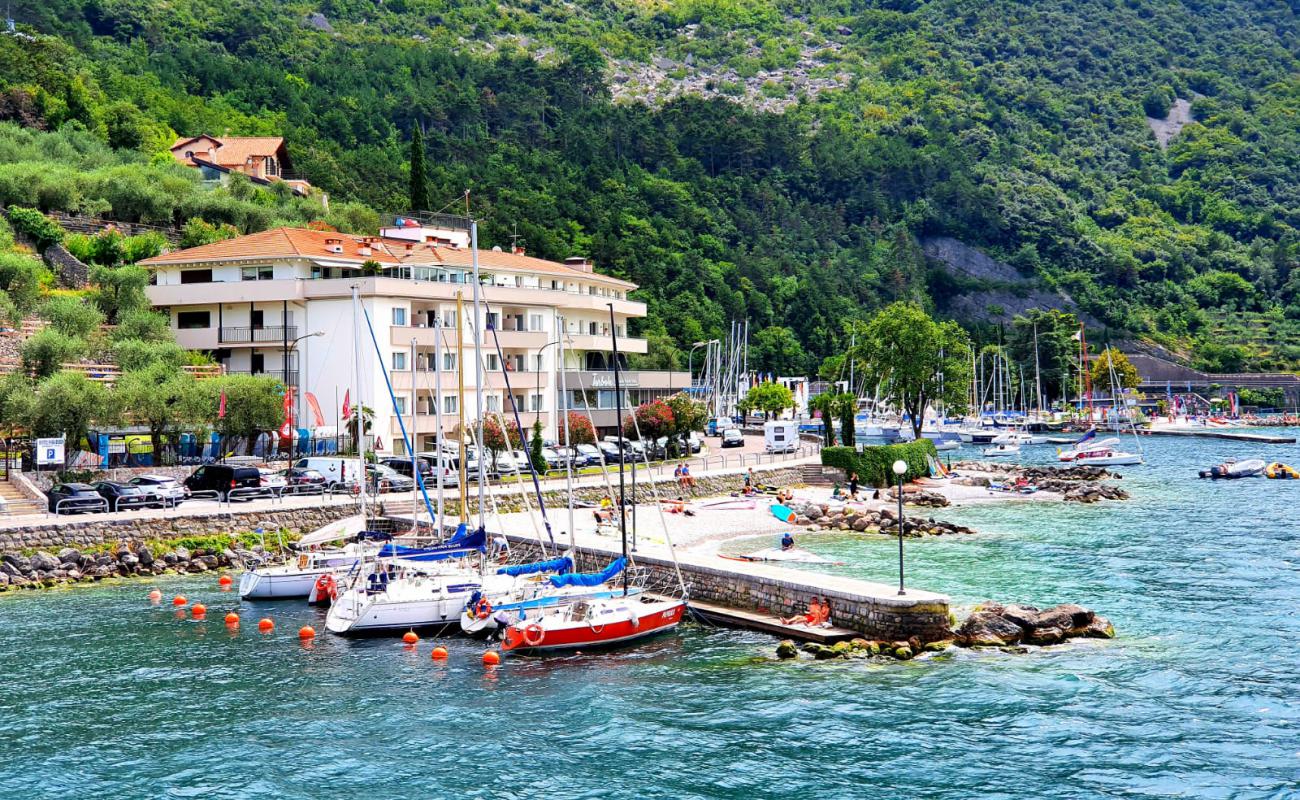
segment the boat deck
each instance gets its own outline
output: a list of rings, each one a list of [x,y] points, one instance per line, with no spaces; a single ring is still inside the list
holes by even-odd
[[[774,615],[723,606],[718,604],[695,600],[690,600],[688,604],[691,610],[707,621],[717,625],[757,631],[792,640],[828,644],[859,638],[861,634],[849,629],[837,627],[812,627],[805,625],[785,625]]]

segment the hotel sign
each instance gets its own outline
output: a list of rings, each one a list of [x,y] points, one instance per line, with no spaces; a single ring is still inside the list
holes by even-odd
[[[590,384],[591,388],[600,389],[615,389],[615,380],[613,371],[607,372],[592,372]],[[623,388],[633,388],[639,386],[639,375],[635,372],[619,372],[619,385]]]

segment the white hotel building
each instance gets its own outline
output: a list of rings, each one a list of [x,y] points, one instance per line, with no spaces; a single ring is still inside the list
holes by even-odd
[[[383,228],[377,238],[302,229],[281,228],[165,254],[140,262],[154,274],[147,292],[153,306],[168,314],[179,345],[209,354],[230,373],[270,374],[297,388],[299,428],[313,428],[315,421],[304,400],[306,392],[317,398],[327,429],[336,426],[345,393],[350,389],[355,404],[354,353],[360,354],[362,403],[375,410],[374,434],[384,452],[403,454],[401,434],[385,384],[386,372],[397,396],[397,408],[409,430],[414,389],[418,449],[429,449],[436,439],[434,367],[441,367],[444,433],[449,436],[458,424],[456,337],[465,343],[465,420],[475,419],[475,388],[472,266],[468,227],[453,217],[434,226]],[[555,438],[561,370],[571,411],[589,409],[602,432],[615,426],[610,305],[621,354],[645,354],[646,340],[628,336],[628,321],[646,316],[645,304],[628,298],[636,285],[598,273],[584,258],[553,262],[491,247],[478,252],[485,318],[477,329],[495,328],[504,359],[499,358],[491,332],[483,340],[485,410],[512,419],[511,395],[526,429],[540,419],[548,439]],[[688,387],[686,372],[621,371],[626,407]],[[378,355],[363,322],[355,326],[352,304],[353,286],[376,331]],[[457,295],[464,296],[465,319],[456,319]],[[443,336],[441,364],[434,364],[437,336]],[[557,361],[562,330],[564,364]]]

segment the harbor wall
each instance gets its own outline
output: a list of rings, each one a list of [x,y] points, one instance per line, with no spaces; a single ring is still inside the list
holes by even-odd
[[[832,624],[856,631],[868,639],[903,641],[915,637],[924,642],[952,639],[948,597],[918,590],[903,598],[896,595],[896,588],[857,580],[759,564],[721,561],[715,557],[684,554],[678,559],[691,598],[735,608],[786,617],[804,613],[812,596],[827,598],[832,606]],[[644,571],[648,590],[675,593],[678,582],[672,560],[638,553],[633,556],[637,567]],[[619,555],[619,543],[613,542],[607,547],[579,546],[576,551],[579,571],[598,571]],[[510,536],[517,557],[529,559],[542,557],[536,540]]]
[[[357,513],[355,503],[341,503],[318,507],[249,512],[213,513],[150,518],[146,517],[115,520],[87,518],[73,522],[63,519],[47,523],[0,529],[0,552],[15,552],[34,549],[87,548],[114,542],[128,543],[236,533],[262,528],[269,532],[284,529],[292,533],[303,534]]]

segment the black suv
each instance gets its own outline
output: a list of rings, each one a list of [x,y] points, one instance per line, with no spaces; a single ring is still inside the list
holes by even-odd
[[[200,467],[184,480],[184,486],[191,492],[216,492],[220,500],[226,500],[229,492],[234,489],[261,489],[261,473],[257,467],[247,466],[235,466],[223,464],[213,464]],[[235,499],[253,499],[253,492],[239,494]]]

